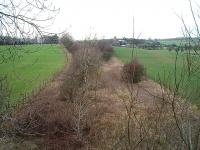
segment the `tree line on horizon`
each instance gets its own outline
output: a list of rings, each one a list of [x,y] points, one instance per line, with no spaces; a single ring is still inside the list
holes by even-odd
[[[193,38],[191,42],[187,42],[188,38],[187,37],[179,38],[161,39],[141,39],[125,38],[126,37],[118,39],[115,38],[113,41],[113,46],[119,46],[132,47],[133,43],[136,49],[137,48],[138,48],[150,50],[155,50],[166,49],[170,51],[174,50],[175,51],[184,51],[190,49],[199,49],[199,47],[196,43],[198,39],[194,38]]]
[[[24,38],[26,37],[22,38],[15,37],[5,36],[0,36],[0,45],[18,45],[33,44],[58,44],[59,40],[59,38],[57,34],[53,34],[55,35],[50,35],[38,36],[37,38],[37,36],[33,38],[28,37]]]

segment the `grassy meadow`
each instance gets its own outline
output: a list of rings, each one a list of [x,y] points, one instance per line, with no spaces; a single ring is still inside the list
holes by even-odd
[[[167,50],[151,50],[135,49],[133,53],[135,58],[136,57],[137,57],[141,63],[145,66],[147,74],[147,76],[154,80],[158,82],[161,79],[164,85],[167,86],[169,85],[173,87],[174,85],[174,76],[176,52],[172,51],[170,52]],[[187,78],[185,77],[181,86],[180,94],[188,99],[194,104],[200,106],[200,91],[199,93],[200,85],[200,71],[199,71],[192,75],[192,76],[189,82]],[[131,48],[119,47],[114,47],[115,56],[122,60],[125,63],[130,61],[132,53],[132,49]],[[181,75],[187,73],[183,70],[185,69],[184,61],[184,57],[185,57],[183,53],[180,53],[180,55],[178,55],[178,59],[176,69],[177,67],[177,79],[181,79],[180,78]],[[200,60],[194,57],[195,61],[199,63]]]
[[[49,79],[58,71],[63,67],[66,61],[63,49],[60,45],[49,45],[46,44],[42,45],[27,45],[14,47],[6,46],[0,46],[0,49],[1,53],[4,49],[5,51],[4,55],[6,56],[10,56],[15,55],[14,60],[12,59],[7,59],[9,60],[5,62],[1,64],[0,65],[0,75],[6,75],[11,95],[11,102],[14,103],[18,101],[22,96],[23,94],[32,92],[32,91],[37,89],[43,82],[48,80]]]

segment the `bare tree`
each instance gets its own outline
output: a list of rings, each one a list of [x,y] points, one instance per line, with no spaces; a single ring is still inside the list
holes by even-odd
[[[46,0],[1,0],[0,3],[0,40],[4,41],[6,39],[4,38],[9,38],[9,44],[13,45],[16,44],[16,39],[19,39],[20,41],[24,41],[31,38],[35,38],[40,37],[45,33],[48,31],[45,31],[46,27],[47,27],[53,23],[55,17],[59,11],[59,9],[56,9],[50,1]],[[15,57],[17,53],[12,49],[2,50],[1,48],[0,53],[0,63],[4,62],[8,59],[10,59]],[[9,56],[6,55],[7,51],[9,51]]]
[[[41,34],[45,31],[43,31],[45,25],[50,25],[45,22],[49,21],[53,22],[51,21],[56,17],[54,16],[58,13],[59,9],[56,9],[49,1],[43,0],[9,0],[7,1],[3,0],[0,4],[0,14],[1,31],[1,35],[5,35],[13,37],[24,37],[31,36],[39,34]]]

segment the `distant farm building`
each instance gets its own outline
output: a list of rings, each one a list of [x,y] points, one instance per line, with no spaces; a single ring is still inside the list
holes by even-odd
[[[128,43],[129,42],[125,39],[114,39],[113,41],[113,45],[116,46],[126,46]]]

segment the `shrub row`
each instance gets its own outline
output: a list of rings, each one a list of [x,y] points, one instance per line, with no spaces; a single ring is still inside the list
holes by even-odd
[[[93,87],[95,87],[96,81],[98,80],[99,74],[99,70],[101,62],[100,61],[100,54],[92,47],[87,44],[83,45],[81,45],[81,49],[77,50],[74,54],[73,52],[73,58],[68,70],[68,73],[62,87],[62,96],[64,101],[66,101],[68,107],[66,108],[68,111],[69,117],[70,115],[69,121],[74,131],[77,135],[78,137],[83,136],[83,134],[86,129],[89,133],[89,131],[91,124],[91,120],[88,120],[89,117],[90,119],[92,114],[89,113],[91,109],[91,105],[93,104],[93,99],[90,94]]]
[[[93,49],[97,50],[95,51],[100,51],[101,53],[102,59],[105,61],[111,60],[110,59],[113,55],[113,48],[110,42],[105,40],[90,40],[90,41],[88,40],[80,42],[74,41],[73,37],[70,34],[66,33],[60,38],[60,43],[64,45],[64,46],[70,53],[74,54],[77,50],[82,49],[83,49],[89,45],[89,47],[93,47]]]

